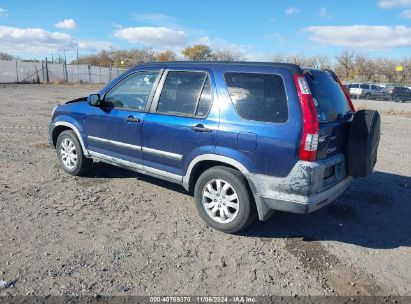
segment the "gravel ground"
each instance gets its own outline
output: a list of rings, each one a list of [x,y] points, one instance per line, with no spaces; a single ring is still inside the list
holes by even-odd
[[[277,212],[266,222],[256,222],[242,235],[228,235],[208,228],[198,217],[192,198],[179,186],[99,163],[95,164],[88,177],[78,178],[67,175],[59,168],[55,152],[48,146],[47,127],[52,108],[57,103],[92,93],[97,88],[36,85],[7,85],[0,88],[0,295],[97,295],[234,295],[238,294],[257,295],[411,295],[411,152],[411,105],[377,101],[355,102],[357,107],[378,109],[382,115],[382,134],[378,162],[372,176],[358,180],[334,204],[308,215],[297,215]]]

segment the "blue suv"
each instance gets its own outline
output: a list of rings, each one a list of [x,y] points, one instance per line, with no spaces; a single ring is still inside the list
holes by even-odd
[[[198,213],[208,225],[231,234],[247,227],[258,214],[259,220],[265,220],[276,210],[298,213],[308,213],[325,206],[342,194],[356,176],[365,176],[372,171],[376,161],[380,130],[380,118],[376,111],[355,111],[348,94],[333,71],[304,68],[294,64],[234,62],[160,62],[136,66],[118,77],[96,94],[70,101],[54,109],[49,127],[50,142],[56,149],[61,167],[70,175],[85,175],[95,160],[139,172],[179,184],[194,194]]]

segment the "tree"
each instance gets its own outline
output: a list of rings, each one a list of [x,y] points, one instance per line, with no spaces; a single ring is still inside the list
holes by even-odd
[[[362,79],[362,80],[367,82],[371,81],[374,76],[374,75],[378,74],[377,66],[376,65],[375,61],[371,59],[366,55],[357,54],[355,58],[355,68],[358,74]]]
[[[347,80],[351,79],[356,75],[353,75],[354,67],[354,60],[355,56],[354,52],[346,50],[344,50],[341,55],[337,56],[336,58],[337,64],[335,67],[335,71],[339,77],[345,80]]]
[[[15,58],[11,55],[7,53],[1,52],[0,53],[0,60],[5,60],[10,61],[14,59]]]
[[[275,54],[272,58],[272,61],[278,63],[283,63],[287,62],[287,58],[283,55],[285,54],[277,53],[279,54]]]
[[[154,50],[150,48],[144,48],[142,49],[120,50],[111,49],[109,52],[104,50],[97,54],[79,57],[78,60],[74,60],[70,63],[75,64],[86,64],[109,67],[110,66],[125,68],[128,68],[138,64],[154,61],[155,57]]]
[[[212,57],[213,60],[222,61],[240,61],[244,60],[243,56],[239,53],[231,50],[229,49],[222,49],[224,50],[219,50],[214,53]]]
[[[198,44],[191,47],[188,47],[183,50],[182,53],[187,59],[192,60],[198,61],[203,60],[211,60],[213,55],[211,48],[206,45]]]
[[[315,56],[317,61],[317,66],[315,67],[322,69],[330,69],[331,67],[331,65],[330,58],[326,55],[319,54]]]
[[[158,61],[176,61],[176,55],[173,51],[169,50],[165,50],[167,51],[164,51],[155,55],[155,60]]]

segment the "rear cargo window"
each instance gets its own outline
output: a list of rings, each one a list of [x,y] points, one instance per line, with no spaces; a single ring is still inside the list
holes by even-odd
[[[267,122],[282,123],[288,120],[287,98],[282,77],[278,75],[269,74],[247,73],[239,73],[233,72],[225,74],[225,79],[230,96],[238,115],[245,119],[250,120]]]
[[[342,89],[336,80],[331,75],[329,72],[316,70],[311,70],[305,75],[310,88],[318,114],[319,121],[334,121],[345,116],[345,114],[351,110],[345,95]]]

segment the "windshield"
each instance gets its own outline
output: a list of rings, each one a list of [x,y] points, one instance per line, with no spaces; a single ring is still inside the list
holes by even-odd
[[[312,94],[317,111],[319,121],[334,121],[343,118],[350,111],[350,107],[343,91],[339,84],[332,76],[329,72],[317,70],[308,70],[306,73],[306,78],[310,88],[311,94]]]

